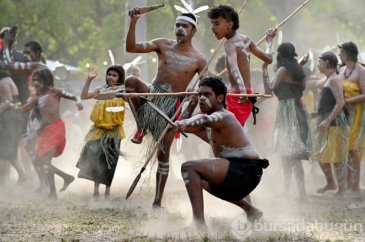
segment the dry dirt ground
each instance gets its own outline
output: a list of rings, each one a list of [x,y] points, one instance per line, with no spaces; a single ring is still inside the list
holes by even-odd
[[[117,174],[112,187],[112,194],[110,199],[106,200],[102,197],[98,200],[94,200],[91,195],[93,187],[91,182],[80,179],[76,179],[64,193],[59,193],[59,200],[47,200],[45,194],[35,194],[36,181],[31,180],[22,186],[13,185],[16,180],[13,175],[6,185],[0,187],[0,241],[234,241],[238,240],[255,241],[364,241],[365,233],[365,193],[349,194],[342,198],[337,197],[331,193],[324,195],[313,195],[316,187],[309,185],[309,203],[302,203],[295,200],[295,190],[284,196],[279,186],[280,177],[279,171],[267,170],[260,185],[252,194],[253,203],[265,212],[263,219],[251,227],[247,224],[246,218],[241,210],[223,201],[216,199],[205,193],[205,211],[207,223],[209,228],[208,232],[198,231],[191,227],[191,208],[183,183],[174,168],[170,175],[163,202],[164,209],[156,210],[151,208],[154,192],[153,171],[146,173],[130,198],[125,201],[125,195],[134,177],[138,173],[136,169],[129,166],[123,161],[118,166]],[[306,168],[308,181],[311,176],[317,179],[320,174],[318,170],[311,174],[312,167],[308,164]],[[62,187],[62,181],[57,178],[57,186]],[[69,169],[70,173],[77,174],[77,170]]]
[[[154,194],[154,171],[156,164],[151,166],[143,173],[142,178],[131,197],[125,201],[126,193],[144,161],[142,148],[125,140],[121,148],[129,154],[126,159],[120,159],[112,186],[110,199],[106,200],[102,197],[96,201],[91,196],[93,188],[92,182],[77,178],[64,193],[58,193],[58,200],[46,200],[46,194],[38,194],[34,192],[37,186],[37,178],[29,172],[30,179],[21,186],[14,185],[17,178],[13,171],[8,182],[0,187],[0,241],[243,241],[365,241],[365,193],[349,194],[340,198],[330,192],[324,195],[316,195],[315,190],[324,184],[324,178],[316,164],[308,161],[304,162],[309,203],[295,200],[296,194],[294,179],[290,191],[282,191],[282,174],[280,162],[274,157],[270,158],[270,166],[265,171],[261,182],[251,196],[254,204],[264,212],[262,220],[252,226],[247,223],[246,218],[239,208],[204,193],[206,219],[209,231],[197,231],[191,225],[191,207],[179,170],[182,161],[199,157],[208,157],[209,149],[190,135],[188,144],[184,139],[183,148],[186,155],[177,154],[175,144],[173,144],[170,174],[165,191],[163,202],[163,209],[156,210],[151,207]],[[54,165],[76,176],[78,171],[75,167],[83,135],[79,140],[70,136],[63,155],[53,161]],[[56,176],[56,184],[59,189],[62,185],[62,181]],[[365,177],[363,170],[361,187],[365,187]],[[129,136],[135,128],[126,130]]]

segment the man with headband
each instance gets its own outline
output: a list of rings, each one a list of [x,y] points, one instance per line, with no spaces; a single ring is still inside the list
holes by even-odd
[[[195,15],[191,13],[183,14],[176,18],[175,29],[176,40],[161,38],[155,39],[150,41],[137,43],[135,33],[136,25],[140,15],[140,9],[135,8],[130,23],[126,41],[126,51],[134,53],[145,53],[156,52],[158,59],[158,66],[157,73],[151,85],[134,76],[129,76],[125,81],[126,92],[138,92],[142,93],[151,92],[157,93],[170,92],[182,92],[186,90],[190,82],[195,75],[201,73],[206,65],[206,61],[202,54],[192,46],[192,39],[197,30],[197,20]],[[144,135],[150,133],[153,137],[154,141],[158,140],[162,132],[168,124],[161,117],[138,97],[129,99],[130,104],[135,111],[135,117],[137,121],[138,130],[131,142],[137,143],[141,143]],[[171,130],[166,133],[157,152],[158,165],[156,179],[156,192],[153,207],[161,207],[162,196],[169,171],[169,153],[171,144],[176,132]],[[174,114],[180,101],[178,97],[166,97],[161,97],[151,98],[152,102],[170,117]],[[193,111],[192,108],[188,108],[186,114],[181,114],[186,117]]]

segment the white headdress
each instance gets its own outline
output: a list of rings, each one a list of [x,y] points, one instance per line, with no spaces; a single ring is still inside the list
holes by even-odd
[[[198,13],[206,10],[209,9],[209,6],[205,5],[197,8],[197,9],[194,10],[191,5],[186,2],[185,0],[181,0],[181,1],[184,6],[185,7],[177,6],[179,5],[174,5],[175,9],[183,13],[189,13],[193,14],[196,18],[196,20],[193,19],[185,16],[179,16],[175,19],[178,20],[183,20],[187,21],[191,23],[196,27],[197,27],[197,18],[200,16],[196,15]]]
[[[123,66],[124,69],[127,70],[128,70],[130,67],[139,65],[145,62],[143,61],[142,60],[142,56],[137,56],[136,58],[131,61],[133,62],[125,63]]]

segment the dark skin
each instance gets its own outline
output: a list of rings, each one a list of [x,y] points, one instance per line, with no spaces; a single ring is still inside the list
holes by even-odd
[[[140,9],[134,8],[135,15],[132,14],[126,41],[126,51],[133,53],[145,53],[156,52],[158,59],[158,66],[156,75],[152,83],[159,86],[164,85],[170,87],[172,92],[181,92],[186,91],[189,84],[196,74],[200,74],[201,78],[205,77],[203,71],[206,65],[206,61],[202,54],[192,46],[192,39],[197,30],[192,24],[184,20],[178,20],[175,24],[175,30],[176,40],[172,40],[164,38],[160,38],[145,42],[137,43],[135,30],[137,22],[140,16]],[[174,136],[175,132],[170,130],[165,135],[161,143],[165,150],[159,149],[157,153],[157,159],[164,167],[168,166],[170,149]],[[126,92],[132,92],[148,93],[148,84],[137,77],[133,76],[130,76],[125,79]],[[153,207],[161,207],[162,196],[167,178],[167,175],[162,175],[156,174],[156,195],[153,203]],[[141,99],[137,97],[129,100],[136,119],[136,115],[141,105]],[[186,112],[182,116],[188,116],[194,110],[194,102],[192,102]]]
[[[263,52],[262,50],[258,48],[254,42],[247,36],[239,34],[233,29],[233,22],[227,20],[222,17],[219,17],[211,20],[211,29],[217,39],[227,38],[224,46],[226,55],[226,65],[229,79],[231,86],[231,91],[239,91],[243,94],[247,93],[247,89],[251,89],[251,82],[249,56],[249,52],[250,52],[257,57],[267,63],[272,63],[272,54]],[[266,39],[268,43],[272,43],[272,39],[276,36],[276,30],[269,30]]]
[[[195,134],[211,145],[216,158],[210,159],[204,159],[185,162],[182,166],[181,170],[192,207],[194,222],[199,226],[205,227],[204,207],[203,196],[203,189],[210,193],[212,192],[209,184],[221,185],[225,180],[228,172],[229,164],[228,160],[218,156],[224,149],[224,147],[241,148],[252,146],[248,138],[243,131],[241,126],[232,113],[223,108],[222,101],[225,97],[222,95],[216,96],[211,87],[203,86],[199,87],[199,105],[202,112],[207,114],[198,114],[188,119],[174,122],[177,130]],[[254,221],[258,219],[262,216],[262,212],[243,199],[236,201],[227,201],[238,206],[246,212],[249,221]],[[250,159],[260,159],[255,150],[251,150],[246,153],[236,157]],[[207,128],[210,128],[211,132],[212,141],[208,141]]]
[[[27,112],[33,109],[38,106],[42,117],[42,126],[45,126],[54,122],[60,119],[60,104],[61,98],[69,99],[77,102],[76,105],[79,111],[83,109],[83,105],[78,101],[77,97],[71,94],[63,92],[62,90],[49,86],[45,85],[38,75],[33,75],[32,82],[36,92],[37,97],[41,96],[45,97],[44,98],[41,103],[37,102],[40,100],[37,98],[33,99],[28,103],[18,108],[15,108],[15,111],[20,113]],[[51,164],[51,161],[56,150],[56,147],[42,157],[37,157],[35,162],[38,167],[42,167],[42,171],[40,169],[41,177],[46,175],[47,177],[50,190],[49,193],[49,197],[53,198],[57,197],[54,178],[54,174],[60,175],[64,180],[64,185],[61,189],[61,191],[65,190],[67,187],[74,179],[73,177],[63,172]]]
[[[339,54],[341,61],[345,66],[341,71],[339,75],[342,81],[349,80],[352,82],[358,82],[360,89],[360,94],[356,96],[350,97],[345,98],[345,105],[355,105],[361,103],[365,101],[365,68],[361,64],[356,61],[352,60],[346,52],[342,48]],[[348,171],[348,185],[349,189],[355,192],[360,192],[360,183],[361,163],[361,159],[359,156],[359,148],[354,147],[350,147],[349,154],[350,157],[353,162],[355,172],[350,169]]]

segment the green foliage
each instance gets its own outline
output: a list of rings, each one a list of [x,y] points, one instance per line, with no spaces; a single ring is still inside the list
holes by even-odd
[[[26,42],[32,39],[40,42],[47,58],[82,67],[87,63],[103,69],[103,62],[109,60],[106,50],[111,49],[114,53],[118,64],[130,59],[125,52],[125,36],[128,23],[126,1],[110,0],[31,0],[0,0],[1,13],[0,18],[0,27],[19,24],[18,49],[21,49]],[[361,48],[364,44],[365,39],[360,34],[365,23],[365,19],[359,9],[365,9],[365,1],[361,0],[331,0],[323,1],[313,0],[281,28],[284,32],[284,41],[290,41],[296,45],[299,55],[303,54],[310,48],[321,49],[327,44],[331,46],[336,45],[336,34],[342,42],[353,40]],[[276,25],[304,1],[282,0],[249,0],[244,10],[240,15],[240,26],[239,33],[246,34],[256,41],[263,37],[267,29]],[[147,26],[147,40],[162,37],[174,39],[174,26],[175,18],[179,13],[173,8],[174,4],[181,5],[180,0],[149,0],[149,5],[165,2],[165,7],[145,15]],[[211,55],[210,51],[218,46],[218,41],[213,36],[210,29],[210,21],[206,16],[206,11],[200,14],[198,30],[193,43],[209,59]],[[238,11],[242,4],[243,0],[194,0],[194,6],[198,7],[206,4],[210,6],[228,3],[234,6]],[[154,63],[149,62],[155,54],[143,55],[152,68],[156,68]],[[253,58],[253,65],[258,65],[260,62]],[[265,48],[264,44],[261,48]]]

